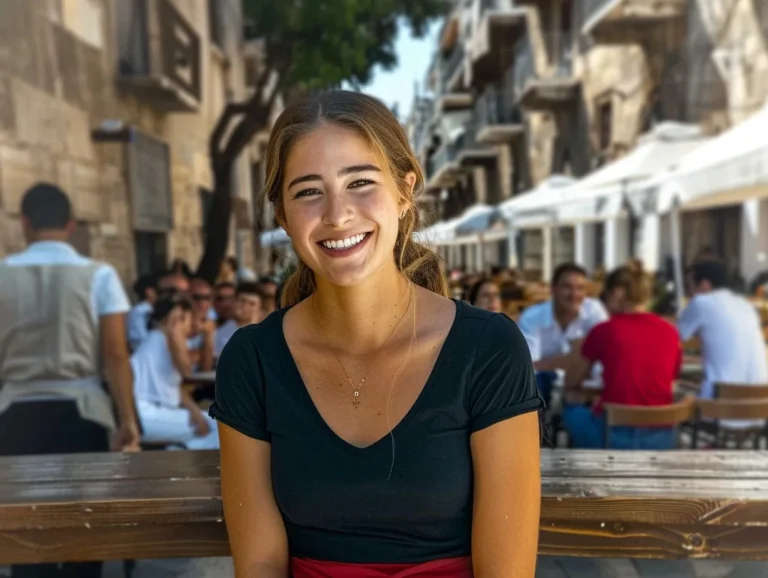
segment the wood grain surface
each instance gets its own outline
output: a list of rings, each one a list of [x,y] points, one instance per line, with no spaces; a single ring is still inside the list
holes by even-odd
[[[547,450],[542,453],[542,486],[543,490],[540,553],[565,556],[656,558],[715,558],[768,560],[768,452],[638,452]],[[0,458],[0,564],[138,558],[223,556],[229,553],[221,505],[218,452],[177,452],[126,454],[93,454]]]

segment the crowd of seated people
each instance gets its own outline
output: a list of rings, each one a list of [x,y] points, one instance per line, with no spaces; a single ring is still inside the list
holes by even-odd
[[[678,442],[675,430],[666,423],[648,427],[613,427],[607,432],[604,404],[638,407],[663,407],[673,403],[683,361],[683,345],[694,340],[700,345],[701,377],[697,395],[704,400],[715,397],[715,384],[768,385],[768,360],[763,326],[758,309],[740,291],[726,265],[709,247],[699,251],[686,272],[686,299],[682,305],[669,297],[672,274],[654,276],[645,271],[637,259],[608,272],[590,277],[585,269],[572,262],[556,267],[546,295],[539,284],[521,281],[524,276],[514,271],[495,270],[489,277],[452,271],[450,281],[455,295],[483,309],[505,313],[516,320],[528,343],[542,397],[549,403],[554,389],[563,394],[559,416],[573,448],[673,449]],[[720,420],[719,427],[754,428],[763,424],[758,420]],[[589,382],[599,393],[583,400],[576,394]],[[669,316],[670,307],[677,316]]]
[[[156,276],[142,276],[133,286],[137,301],[129,313],[127,327],[128,339],[132,350],[131,365],[133,371],[135,400],[144,443],[183,447],[189,449],[208,449],[218,447],[217,428],[183,385],[195,373],[212,371],[220,354],[227,342],[240,327],[260,322],[276,308],[277,282],[269,277],[257,281],[246,275],[239,280],[235,264],[230,258],[222,268],[222,275],[213,288],[206,280],[194,277],[183,263],[176,263],[167,271]]]

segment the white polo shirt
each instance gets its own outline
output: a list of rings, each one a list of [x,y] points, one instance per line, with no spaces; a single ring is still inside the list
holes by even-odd
[[[127,320],[127,337],[132,350],[135,351],[148,335],[149,331],[149,321],[153,311],[153,305],[146,301],[142,301],[133,306],[128,315]]]
[[[587,297],[582,304],[578,316],[564,330],[554,318],[552,301],[547,301],[533,306],[526,309],[521,316],[518,324],[527,342],[534,362],[550,357],[570,353],[570,341],[584,338],[594,326],[609,319],[607,312],[599,300]]]
[[[705,376],[700,395],[704,398],[712,398],[714,394],[714,385],[718,382],[745,384],[768,384],[768,360],[758,312],[745,298],[727,289],[719,289],[709,293],[696,295],[682,313],[678,322],[678,327],[682,340],[686,341],[696,336],[701,342]]]
[[[182,376],[174,364],[170,351],[166,335],[161,330],[152,329],[131,358],[131,364],[134,377],[134,393],[137,400],[158,404],[164,407],[177,408],[181,405],[181,392]]]

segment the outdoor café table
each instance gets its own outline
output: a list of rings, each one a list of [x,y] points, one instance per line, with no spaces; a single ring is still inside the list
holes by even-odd
[[[768,560],[768,451],[672,451],[542,450],[542,509],[539,553],[564,556],[672,559],[676,558]],[[147,558],[227,556],[229,552],[221,502],[218,452],[195,451],[0,457],[0,564]]]
[[[184,379],[184,386],[187,390],[197,402],[201,402],[205,400],[212,400],[215,394],[215,383],[216,371],[207,371],[205,372],[196,372]]]

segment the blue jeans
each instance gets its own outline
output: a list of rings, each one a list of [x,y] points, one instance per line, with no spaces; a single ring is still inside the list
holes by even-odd
[[[573,447],[583,449],[596,449],[600,448],[646,450],[670,450],[676,448],[676,433],[675,428],[665,427],[638,427],[616,426],[611,428],[609,444],[606,444],[606,434],[605,417],[601,415],[595,415],[590,407],[578,405],[565,405],[563,409],[563,423],[571,439]]]
[[[545,403],[546,407],[550,407],[551,393],[557,378],[557,373],[553,371],[539,371],[535,373],[536,380],[540,395]]]

